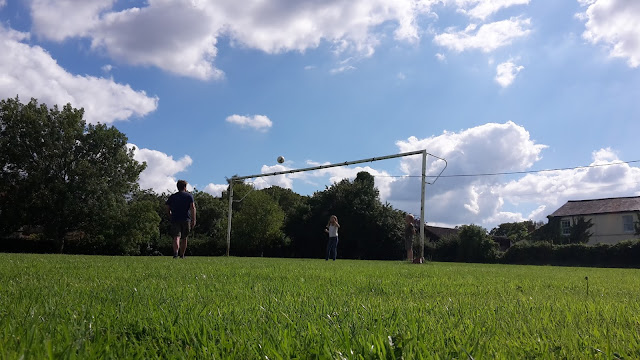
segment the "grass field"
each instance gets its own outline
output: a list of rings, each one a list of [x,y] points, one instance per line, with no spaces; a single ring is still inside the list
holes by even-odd
[[[640,270],[435,263],[416,265],[399,262],[297,259],[235,258],[191,258],[176,260],[166,257],[114,257],[0,254],[0,359],[78,358],[146,359],[195,358],[272,359],[307,358],[334,359],[433,359],[476,359],[499,358],[510,359],[567,358],[640,359]]]

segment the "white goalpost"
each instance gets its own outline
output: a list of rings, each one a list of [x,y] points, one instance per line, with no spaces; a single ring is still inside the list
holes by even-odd
[[[233,186],[234,182],[238,182],[246,179],[263,177],[290,174],[300,172],[317,170],[335,167],[345,166],[362,163],[415,155],[422,155],[421,197],[420,216],[420,257],[424,258],[424,227],[426,223],[425,218],[425,209],[426,179],[426,168],[427,156],[431,156],[439,160],[444,161],[445,166],[435,178],[431,185],[438,179],[447,166],[447,161],[444,159],[429,153],[425,150],[414,151],[384,156],[345,162],[317,166],[305,168],[288,170],[268,173],[258,174],[243,176],[233,176],[229,179],[228,196],[229,194],[227,239],[226,256],[230,255],[230,245],[232,216],[233,194]]]

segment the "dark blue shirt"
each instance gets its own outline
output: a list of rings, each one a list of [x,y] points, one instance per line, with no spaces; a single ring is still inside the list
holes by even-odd
[[[166,202],[166,205],[168,205],[171,211],[171,222],[182,222],[191,220],[191,215],[190,211],[191,205],[194,201],[192,194],[185,191],[181,191],[171,195]]]

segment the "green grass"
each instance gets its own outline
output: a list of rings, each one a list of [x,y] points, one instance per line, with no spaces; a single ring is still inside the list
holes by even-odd
[[[112,257],[0,254],[0,359],[78,358],[147,359],[191,358],[274,359],[302,358],[339,359],[439,359],[513,359],[565,358],[640,359],[640,271],[635,269],[605,269],[438,263],[415,265],[399,262],[241,258],[191,258],[176,260],[166,257]]]

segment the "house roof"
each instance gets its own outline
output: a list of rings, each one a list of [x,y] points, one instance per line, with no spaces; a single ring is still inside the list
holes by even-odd
[[[427,225],[425,225],[425,231],[426,233],[430,233],[436,236],[438,239],[451,234],[456,234],[458,233],[458,229],[452,228],[439,227]]]
[[[550,215],[553,217],[557,217],[583,215],[588,215],[640,211],[640,196],[634,197],[625,197],[585,200],[570,200]]]

